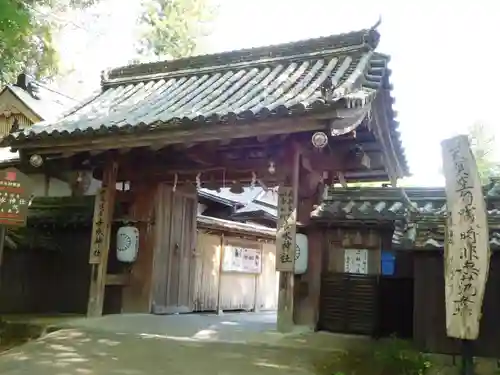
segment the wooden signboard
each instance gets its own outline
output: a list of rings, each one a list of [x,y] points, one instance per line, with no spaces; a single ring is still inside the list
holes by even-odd
[[[444,257],[446,312],[446,323],[448,336],[465,340],[474,340],[478,338],[484,292],[489,269],[490,254],[489,243],[489,234],[485,201],[475,160],[470,148],[467,136],[458,136],[442,142],[443,166],[446,184],[447,208],[447,238]]]
[[[106,188],[100,188],[95,196],[94,211],[94,222],[93,222],[89,263],[92,264],[98,264],[101,262],[101,258],[105,241],[106,227],[108,224],[109,209],[106,203]]]
[[[14,168],[8,168],[0,172],[0,225],[21,227],[26,225],[28,210],[33,191],[32,182],[26,175]]]
[[[276,271],[285,272],[294,272],[294,268],[296,251],[296,227],[294,215],[296,214],[293,208],[293,191],[292,187],[284,186],[280,186],[278,190],[278,220],[277,227],[276,250]]]

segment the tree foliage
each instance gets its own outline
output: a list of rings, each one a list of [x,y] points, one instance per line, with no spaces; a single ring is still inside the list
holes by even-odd
[[[140,17],[139,23],[141,28],[141,37],[137,50],[139,54],[147,58],[164,59],[185,57],[191,55],[195,50],[199,38],[207,34],[209,22],[213,19],[215,12],[214,7],[210,6],[207,0],[145,0],[143,3],[143,11]]]
[[[468,130],[469,137],[470,141],[471,149],[475,157],[479,173],[483,184],[488,183],[490,178],[500,175],[499,165],[494,158],[494,152],[496,143],[494,134],[492,129],[482,123],[476,122]]]
[[[39,79],[54,77],[58,72],[59,58],[53,36],[58,32],[64,32],[66,12],[76,9],[84,9],[107,0],[0,0],[0,84],[15,81],[16,76],[23,70]],[[208,24],[214,14],[214,8],[208,5],[210,0],[132,0],[141,3],[141,10],[138,14],[139,36],[136,50],[140,56],[139,61],[163,58],[177,58],[191,55],[195,49],[198,38],[206,34]],[[92,25],[83,25],[89,28],[89,33],[92,33]],[[134,25],[124,25],[124,27],[134,27]]]
[[[96,0],[0,0],[0,83],[10,82],[14,81],[16,76],[22,71],[32,74],[38,78],[52,76],[57,72],[58,58],[57,51],[52,38],[54,32],[60,25],[54,21],[54,14],[73,7],[86,7],[92,5]]]

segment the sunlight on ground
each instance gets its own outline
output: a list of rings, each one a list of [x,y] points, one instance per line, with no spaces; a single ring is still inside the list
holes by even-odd
[[[166,373],[180,375],[202,374],[206,375],[230,374],[253,375],[257,373],[261,375],[285,373],[310,375],[312,367],[300,349],[273,348],[265,346],[244,345],[233,343],[209,342],[205,340],[197,340],[191,337],[171,337],[159,335],[138,335],[143,338],[160,338],[169,340],[141,340],[136,334],[126,334],[87,332],[74,329],[53,332],[40,340],[11,351],[0,357],[0,373],[11,373],[9,369],[16,369],[14,374],[31,375],[75,375],[79,374],[108,375],[112,374],[135,375],[153,375]],[[194,336],[205,337],[218,332],[209,328],[197,332]],[[19,362],[23,363],[21,370]]]

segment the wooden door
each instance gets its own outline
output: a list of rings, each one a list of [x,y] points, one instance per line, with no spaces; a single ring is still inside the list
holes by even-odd
[[[193,289],[194,289],[196,233],[197,199],[196,191],[189,192],[178,189],[174,192],[171,187],[163,185],[159,188],[157,201],[155,226],[156,234],[156,242],[154,266],[152,312],[156,314],[163,314],[189,312],[193,311],[194,300]]]

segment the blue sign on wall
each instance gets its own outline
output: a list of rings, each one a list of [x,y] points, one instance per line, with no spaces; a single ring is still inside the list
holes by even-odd
[[[381,256],[381,271],[382,275],[394,275],[395,271],[395,256],[394,252],[388,251],[382,251]]]

